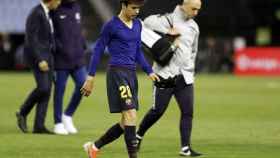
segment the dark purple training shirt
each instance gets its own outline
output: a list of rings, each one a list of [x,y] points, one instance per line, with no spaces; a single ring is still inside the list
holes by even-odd
[[[152,69],[145,59],[142,52],[141,47],[141,30],[142,26],[139,19],[133,19],[133,28],[130,28],[123,23],[116,15],[112,19],[103,26],[100,36],[96,43],[95,47],[94,47],[89,69],[89,75],[94,76],[96,72],[97,66],[99,62],[102,55],[103,55],[106,45],[110,54],[109,66],[114,66],[127,68],[132,70],[136,70],[136,63],[140,64],[144,72],[148,74],[152,73]]]

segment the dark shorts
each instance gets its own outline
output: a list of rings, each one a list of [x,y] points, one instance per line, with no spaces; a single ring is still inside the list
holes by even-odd
[[[138,110],[138,83],[135,71],[123,68],[115,67],[109,67],[107,73],[107,91],[108,101],[111,114],[112,113],[119,113],[127,110],[134,109]]]

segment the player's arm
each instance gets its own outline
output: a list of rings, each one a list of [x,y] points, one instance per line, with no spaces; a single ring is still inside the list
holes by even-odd
[[[89,96],[91,93],[94,87],[94,80],[96,72],[97,66],[99,64],[102,54],[103,56],[104,51],[110,40],[110,32],[111,30],[108,23],[103,28],[101,32],[100,36],[96,43],[94,49],[93,47],[93,52],[91,58],[89,66],[89,73],[87,77],[85,82],[84,82],[83,86],[80,91],[85,96]]]
[[[91,93],[94,86],[94,76],[88,75],[85,82],[84,83],[82,88],[81,89],[81,94],[85,96],[89,96]]]
[[[154,73],[150,65],[146,60],[141,49],[141,42],[138,42],[136,57],[136,59],[137,63],[141,66],[142,70],[148,74],[149,78],[153,81],[160,81],[159,77]]]

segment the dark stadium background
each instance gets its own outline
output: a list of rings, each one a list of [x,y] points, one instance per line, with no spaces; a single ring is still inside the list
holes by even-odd
[[[199,15],[196,19],[200,26],[201,35],[200,40],[199,51],[197,61],[197,71],[214,73],[221,72],[232,72],[234,63],[232,57],[234,52],[233,43],[234,38],[241,37],[245,39],[247,46],[280,46],[280,0],[203,0],[203,6]],[[79,0],[83,11],[83,18],[84,32],[90,46],[91,46],[97,38],[102,25],[107,20],[102,16],[104,10],[108,12],[112,15],[117,13],[119,8],[119,0]],[[25,69],[24,61],[22,60],[21,55],[22,46],[24,38],[23,30],[9,30],[9,28],[3,28],[0,20],[0,69],[6,70]],[[140,16],[142,19],[151,14],[171,12],[176,4],[177,4],[182,0],[147,0],[146,4],[143,8]],[[28,13],[28,8],[19,8],[23,5],[15,5],[18,3],[29,3],[30,0],[1,0],[0,3],[0,8],[5,8],[5,1],[9,2],[7,5],[13,4],[18,7],[16,11],[21,9]],[[270,35],[269,40],[262,42],[258,42],[257,37],[258,31],[264,30],[269,32]],[[13,13],[15,11],[9,11],[9,14],[5,14],[6,11],[2,9],[0,14],[11,21],[11,26],[14,22],[15,16]],[[22,23],[14,23],[20,28],[24,28],[24,19],[21,19]],[[104,8],[96,7],[96,3],[102,2]],[[32,2],[36,4],[35,0],[31,0]],[[214,42],[214,47],[210,44]],[[88,53],[90,53],[90,47],[89,48]]]
[[[280,89],[280,0],[202,0],[203,4],[202,10],[196,20],[199,24],[201,33],[196,67],[195,96],[194,123],[192,135],[192,147],[203,154],[205,158],[277,158],[280,154],[280,119],[279,115],[280,107],[279,97]],[[83,158],[87,156],[82,147],[86,141],[95,140],[111,125],[119,119],[119,115],[111,115],[107,106],[106,83],[105,65],[106,57],[102,60],[103,65],[98,67],[99,71],[96,76],[94,90],[91,96],[83,99],[79,108],[75,115],[74,121],[80,134],[68,136],[46,135],[23,134],[17,127],[15,113],[32,87],[36,86],[32,73],[24,64],[22,56],[22,46],[24,39],[24,27],[25,19],[32,6],[38,4],[39,0],[0,0],[0,128],[0,158]],[[180,117],[180,112],[175,99],[172,99],[166,113],[161,119],[145,136],[139,156],[145,158],[178,158],[178,152],[180,148],[180,142],[178,124]],[[91,55],[90,50],[100,31],[102,24],[111,16],[117,13],[119,8],[118,0],[78,0],[82,5],[84,33],[89,46],[87,57]],[[139,84],[139,99],[140,107],[138,113],[138,125],[153,103],[153,88],[152,83],[144,73],[137,73]],[[141,13],[141,18],[156,13],[163,13],[171,11],[179,0],[148,0]],[[126,158],[124,138],[120,139],[112,144],[105,147],[100,153],[100,158]],[[263,72],[269,73],[268,68],[272,71],[269,75],[265,74],[259,75],[240,75],[234,70],[239,63],[241,70],[251,67],[262,68]],[[50,100],[46,124],[49,129],[53,129],[53,96]],[[65,104],[69,101],[74,88],[73,82],[69,79],[64,98]],[[35,113],[32,111],[28,120],[28,125],[31,132]],[[240,61],[236,62],[236,54],[240,54]],[[241,52],[248,47],[254,47],[249,51]],[[258,58],[253,58],[258,53]]]

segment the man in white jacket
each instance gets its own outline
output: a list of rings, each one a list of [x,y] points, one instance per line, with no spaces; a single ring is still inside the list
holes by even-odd
[[[201,8],[201,0],[184,0],[180,5],[176,6],[175,10],[171,14],[159,15],[151,15],[144,20],[145,27],[161,33],[174,35],[179,34],[180,36],[176,39],[175,44],[177,47],[176,51],[168,64],[163,67],[155,62],[153,68],[154,72],[161,78],[160,82],[156,82],[154,88],[154,103],[150,110],[148,111],[143,119],[137,132],[138,145],[138,149],[140,148],[140,144],[143,137],[146,132],[153,124],[159,120],[166,110],[170,101],[172,96],[174,95],[180,109],[181,114],[180,125],[181,147],[179,154],[183,156],[200,156],[201,154],[191,149],[191,133],[192,129],[194,90],[193,86],[194,80],[195,60],[197,52],[199,32],[199,28],[197,24],[193,19],[198,13]]]

